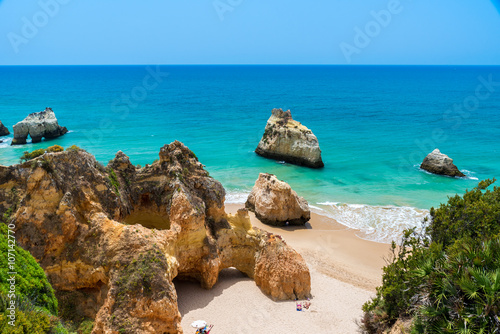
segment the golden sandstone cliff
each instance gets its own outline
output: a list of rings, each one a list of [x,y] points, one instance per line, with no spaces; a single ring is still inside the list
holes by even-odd
[[[172,282],[174,278],[198,280],[203,287],[210,288],[217,282],[219,272],[224,268],[235,267],[252,278],[264,293],[277,300],[304,298],[310,296],[310,274],[304,260],[279,237],[251,226],[247,211],[241,210],[235,215],[226,215],[224,207],[225,191],[221,184],[209,176],[194,154],[178,141],[161,148],[159,161],[140,169],[133,166],[126,155],[119,151],[106,168],[99,164],[91,154],[79,149],[57,153],[49,153],[22,164],[8,167],[0,166],[0,214],[12,208],[12,221],[16,226],[16,236],[18,243],[36,258],[45,271],[58,296],[60,308],[95,320],[94,333],[182,333],[175,288]]]

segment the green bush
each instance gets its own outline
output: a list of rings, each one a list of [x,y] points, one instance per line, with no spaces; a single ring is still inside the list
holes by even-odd
[[[50,147],[48,147],[46,151],[49,153],[61,152],[65,150],[64,149],[62,146],[58,145],[54,145]]]
[[[496,187],[492,191],[485,189],[496,181],[487,180],[480,183],[477,188],[467,192],[462,196],[455,196],[449,199],[448,203],[430,211],[431,219],[426,227],[418,233],[415,229],[405,231],[400,247],[392,244],[393,254],[391,261],[383,270],[383,285],[378,287],[376,297],[363,306],[364,314],[361,329],[368,333],[382,333],[394,324],[398,318],[413,318],[413,333],[500,333],[500,195],[500,188]]]
[[[8,323],[9,321],[5,314],[0,314],[0,334],[43,334],[50,333],[57,325],[58,321],[56,317],[53,317],[48,314],[41,311],[35,311],[27,312],[18,310],[16,313],[16,318],[13,326]]]
[[[428,233],[433,241],[441,243],[445,246],[448,246],[457,240],[465,238],[469,239],[481,239],[485,236],[498,234],[500,229],[500,190],[496,186],[493,191],[488,190],[483,191],[497,180],[490,180],[482,181],[477,188],[466,192],[463,197],[457,195],[450,198],[447,204],[441,204],[440,208],[436,210],[433,207],[430,212],[432,219],[432,223],[429,227]]]
[[[82,150],[81,148],[75,145],[73,145],[69,147],[65,150],[71,152],[75,152],[75,151],[77,152]]]
[[[30,253],[18,246],[14,246],[15,258],[15,263],[8,263],[8,253],[9,245],[8,228],[6,223],[9,219],[9,215],[4,215],[1,219],[5,222],[0,222],[0,267],[7,270],[0,270],[0,334],[38,334],[53,333],[56,328],[61,327],[56,333],[64,334],[68,332],[61,326],[57,317],[56,318],[58,305],[54,292],[47,279],[44,272]],[[8,323],[13,319],[7,318],[11,311],[7,309],[10,305],[11,300],[15,301],[16,315],[14,326]],[[9,271],[16,272],[15,276],[15,297],[11,298],[10,284],[7,280],[12,276],[8,274]]]
[[[115,172],[112,168],[110,168],[108,178],[110,182],[114,189],[117,196],[120,196],[119,188],[120,184],[119,183],[118,178]]]
[[[471,241],[456,244],[447,251],[431,252],[429,257],[421,260],[409,276],[423,282],[419,287],[419,291],[413,298],[413,306],[415,310],[414,332],[421,333],[493,333],[495,328],[500,332],[500,320],[498,316],[500,312],[500,237],[477,244]]]
[[[45,153],[45,149],[38,149],[31,152],[25,151],[24,150],[22,157],[21,155],[20,160],[21,162],[25,162],[36,158],[44,154]]]
[[[9,294],[10,285],[7,280],[10,278],[9,271],[16,272],[15,279],[16,294],[20,296],[24,296],[30,299],[34,305],[47,309],[52,315],[57,315],[58,303],[54,295],[54,291],[49,283],[43,270],[29,252],[16,245],[14,248],[15,256],[15,261],[11,269],[9,266],[8,259],[8,252],[9,248],[8,241],[8,228],[6,224],[0,222],[0,268],[9,268],[9,270],[0,270],[0,294],[5,295]]]
[[[20,163],[25,162],[36,158],[46,153],[51,153],[60,152],[64,151],[63,147],[62,147],[58,145],[53,145],[55,146],[51,146],[46,149],[38,149],[31,152],[25,151],[24,151],[22,156],[20,158]]]
[[[90,334],[92,331],[94,326],[94,322],[90,320],[85,320],[79,325],[78,329],[78,333],[81,334]]]

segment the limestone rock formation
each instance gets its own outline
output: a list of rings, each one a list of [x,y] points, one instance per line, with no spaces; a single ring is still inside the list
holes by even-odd
[[[5,136],[10,134],[9,130],[3,125],[1,121],[0,122],[0,136]]]
[[[391,328],[390,331],[388,329],[388,334],[402,334],[411,333],[412,322],[411,319],[409,319],[400,318],[394,324]]]
[[[23,121],[19,122],[13,126],[14,136],[12,143],[14,145],[25,144],[29,134],[33,143],[41,142],[42,138],[51,139],[64,135],[68,132],[67,128],[59,125],[52,108],[46,108],[44,111],[33,113],[27,116]]]
[[[286,182],[278,180],[275,175],[265,173],[261,173],[254,186],[245,204],[246,208],[254,212],[257,218],[263,222],[270,225],[282,226],[288,223],[292,225],[303,225],[310,220],[310,209],[308,203],[303,197],[299,197],[297,194]]]
[[[452,159],[446,155],[441,153],[439,149],[436,149],[426,156],[421,165],[420,168],[434,174],[443,175],[454,177],[462,177],[466,176],[453,164],[453,159]]]
[[[0,214],[12,212],[10,222],[15,225],[16,241],[34,256],[45,271],[58,297],[60,314],[95,319],[94,334],[126,332],[131,333],[182,333],[175,286],[172,282],[173,278],[198,280],[203,287],[210,288],[217,282],[219,272],[224,268],[235,267],[256,281],[265,293],[276,299],[307,298],[310,294],[310,274],[304,260],[278,236],[252,227],[246,210],[241,210],[235,215],[226,215],[224,205],[225,190],[219,182],[210,177],[194,154],[178,141],[162,147],[159,161],[140,169],[133,167],[126,155],[121,152],[105,167],[98,163],[93,156],[82,150],[49,153],[22,164],[8,167],[0,166]]]
[[[273,109],[272,114],[267,123],[264,134],[255,152],[264,157],[277,160],[282,160],[289,163],[315,168],[320,168],[324,166],[321,156],[321,152],[317,138],[309,129],[293,119],[290,110],[285,112],[281,109]]]

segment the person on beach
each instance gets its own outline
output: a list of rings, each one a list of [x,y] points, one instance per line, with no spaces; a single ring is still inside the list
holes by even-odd
[[[206,325],[205,327],[201,328],[198,329],[195,334],[209,334],[211,330],[213,327],[213,325]]]
[[[301,303],[297,301],[296,304],[296,310],[298,311],[302,311],[302,305]]]
[[[304,305],[305,310],[309,310],[310,305],[311,306],[310,300],[308,297],[306,302],[305,300],[303,307]]]

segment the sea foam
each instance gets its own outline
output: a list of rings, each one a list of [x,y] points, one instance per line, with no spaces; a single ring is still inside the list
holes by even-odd
[[[357,234],[360,238],[372,241],[384,243],[389,243],[393,240],[399,242],[404,230],[412,227],[421,228],[425,217],[429,216],[430,211],[407,206],[375,206],[360,204],[346,204],[338,202],[319,202],[321,203],[310,204],[311,212],[331,218],[335,220],[339,223],[353,229],[360,230]],[[226,195],[226,204],[244,204],[250,192],[238,190],[229,190]]]
[[[475,180],[479,180],[478,178],[474,176],[476,174],[473,172],[465,169],[460,171],[467,176],[465,176],[466,179]]]
[[[225,203],[228,204],[244,204],[246,201],[250,192],[246,192],[239,190],[230,190],[226,192]]]
[[[3,139],[3,142],[0,143],[0,148],[6,148],[10,147],[11,143],[13,139],[14,138],[7,137],[9,138],[0,138],[1,139]]]
[[[321,202],[312,207],[315,212],[329,217],[334,219],[339,223],[351,228],[359,230],[358,236],[364,239],[378,242],[389,243],[392,241],[399,241],[405,229],[416,227],[421,227],[425,218],[429,216],[430,211],[407,206],[376,206],[357,204],[346,204],[335,202]]]

